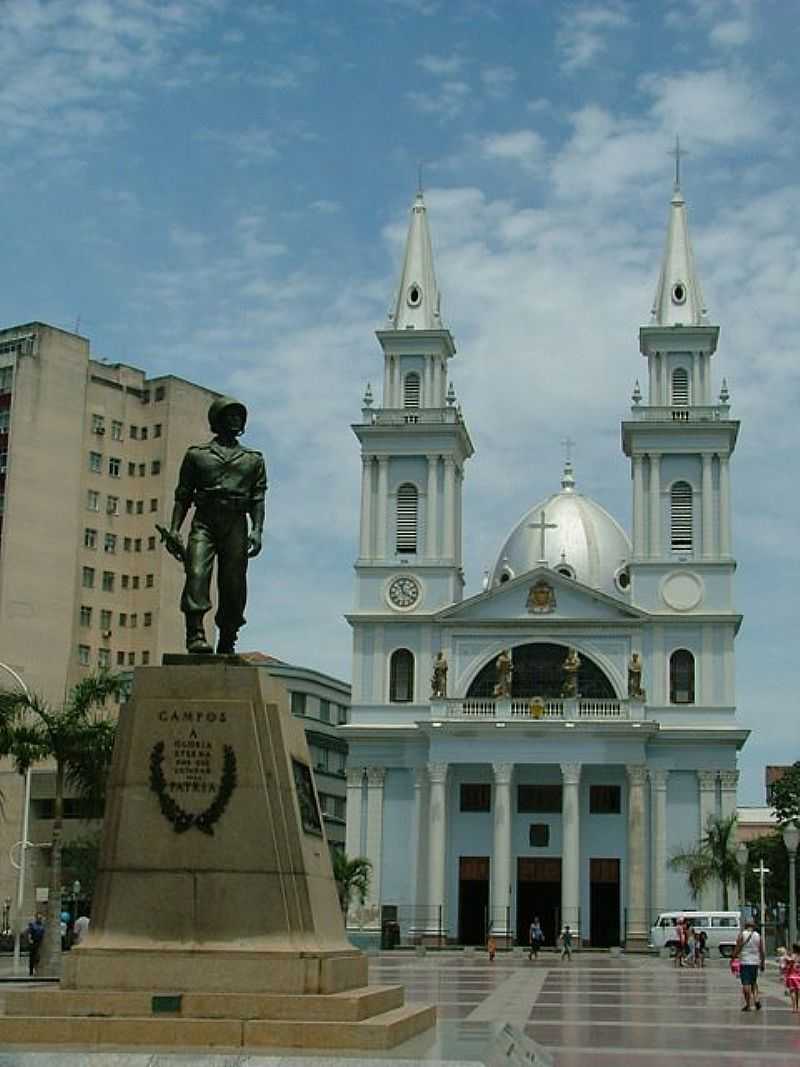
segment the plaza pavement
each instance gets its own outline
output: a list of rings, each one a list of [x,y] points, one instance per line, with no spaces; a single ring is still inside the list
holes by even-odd
[[[529,962],[525,953],[500,954],[492,965],[483,952],[432,952],[423,957],[400,951],[370,956],[370,983],[403,983],[407,1001],[436,1003],[440,1017],[435,1029],[385,1053],[316,1053],[280,1049],[209,1054],[139,1049],[126,1054],[88,1050],[0,1050],[0,1067],[163,1067],[301,1067],[333,1063],[338,1067],[362,1067],[375,1062],[412,1065],[420,1061],[463,1067],[483,1064],[502,1023],[510,1022],[552,1052],[556,1067],[681,1067],[700,1064],[718,1067],[800,1064],[800,1016],[792,1015],[774,966],[770,965],[762,981],[763,1011],[742,1014],[740,990],[725,961],[711,961],[704,970],[674,969],[670,961],[644,956],[614,958],[602,953],[577,953],[572,962],[561,962],[553,953],[543,953],[538,961]],[[0,960],[0,976],[10,973],[10,961]],[[7,982],[0,983],[0,1009]]]

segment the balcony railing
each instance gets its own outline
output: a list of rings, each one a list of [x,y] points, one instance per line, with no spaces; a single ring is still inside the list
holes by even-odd
[[[529,699],[455,698],[431,702],[431,718],[480,721],[493,720],[535,721],[550,720],[624,720],[642,718],[642,704],[625,699],[589,698],[548,698],[540,704],[534,706]]]
[[[723,421],[729,418],[730,407],[726,403],[712,406],[642,406],[634,405],[631,409],[633,421],[682,422],[708,422]]]
[[[364,409],[365,421],[370,422],[374,425],[399,426],[404,425],[431,425],[456,424],[463,421],[459,410],[454,407],[437,409],[412,408],[394,409]]]

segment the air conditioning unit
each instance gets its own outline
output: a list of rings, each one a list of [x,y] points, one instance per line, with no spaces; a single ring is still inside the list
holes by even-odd
[[[106,631],[102,631],[102,637],[105,639],[109,639],[112,635],[112,631],[110,630],[104,630]]]
[[[96,435],[101,436],[105,434],[105,428],[102,426],[98,426],[94,431]]]

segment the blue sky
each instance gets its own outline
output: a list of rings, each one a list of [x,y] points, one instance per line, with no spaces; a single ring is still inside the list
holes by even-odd
[[[358,420],[365,382],[381,382],[381,353],[372,331],[383,323],[397,277],[407,216],[421,161],[445,317],[459,348],[451,373],[476,449],[464,482],[467,593],[475,593],[508,528],[528,507],[558,487],[564,435],[574,437],[577,484],[630,527],[630,478],[618,439],[635,377],[646,380],[636,332],[648,319],[662,247],[673,165],[668,153],[677,132],[688,152],[682,168],[696,258],[711,321],[722,326],[715,381],[726,375],[742,430],[732,468],[739,607],[746,617],[738,642],[738,697],[742,720],[755,731],[743,754],[741,800],[758,803],[763,797],[763,765],[800,757],[800,727],[792,666],[798,637],[798,508],[796,494],[800,224],[796,5],[738,0],[591,3],[407,0],[265,3],[254,0],[5,0],[0,9],[3,258],[0,321],[5,325],[37,319],[88,334],[95,356],[179,375],[242,396],[252,409],[249,442],[267,453],[272,477],[266,549],[254,573],[245,644],[349,678],[350,632],[342,617],[352,599],[360,466],[349,423]]]

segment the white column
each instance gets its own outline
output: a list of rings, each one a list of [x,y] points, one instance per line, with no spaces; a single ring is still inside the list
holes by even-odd
[[[346,769],[346,830],[345,853],[348,858],[352,859],[362,856],[362,790],[364,775],[364,767]],[[347,917],[347,926],[353,926],[357,925],[356,911],[360,906],[357,900],[351,901]]]
[[[580,944],[580,817],[579,794],[581,763],[561,763],[563,780],[562,825],[561,917],[561,925],[569,924],[574,935],[574,944]]]
[[[701,532],[702,554],[705,559],[714,555],[713,504],[712,473],[712,455],[708,453],[702,453],[702,486],[701,517],[702,527]]]
[[[720,770],[719,775],[721,790],[721,818],[726,819],[737,813],[737,793],[739,772],[736,768],[731,770]],[[728,908],[735,909],[739,908],[738,889],[738,878],[728,885]]]
[[[423,932],[425,927],[424,918],[424,906],[427,901],[427,893],[425,881],[426,874],[423,851],[425,808],[427,798],[428,774],[426,766],[413,768],[413,779],[414,795],[412,814],[411,841],[410,898],[414,908],[410,923],[411,933]]]
[[[652,354],[648,359],[649,382],[648,403],[651,406],[658,406],[657,391],[656,361],[657,357]]]
[[[701,405],[703,402],[702,395],[700,367],[700,361],[701,357],[699,353],[694,353],[692,367],[692,394],[690,400],[691,405]]]
[[[650,479],[649,501],[650,505],[650,557],[657,558],[661,557],[661,498],[660,475],[660,453],[649,453]]]
[[[730,495],[730,484],[729,457],[725,455],[719,455],[719,517],[720,539],[720,556],[729,557],[731,553],[731,540],[730,511],[731,506]]]
[[[428,466],[427,475],[426,518],[426,556],[429,560],[437,558],[437,527],[438,523],[437,506],[438,479],[437,477],[439,456],[435,455],[427,455],[427,462]]]
[[[385,358],[384,371],[384,381],[382,403],[384,408],[391,408],[391,402],[392,376],[393,357],[389,356]]]
[[[366,857],[372,865],[368,898],[371,913],[367,923],[370,928],[380,928],[380,910],[382,886],[382,846],[384,785],[386,768],[374,766],[367,769],[366,845],[365,849]]]
[[[710,817],[716,814],[716,770],[698,770],[697,774],[699,789],[699,839],[703,838],[707,831],[707,824]],[[704,888],[700,897],[700,903],[703,908],[717,908],[717,885],[710,882]]]
[[[421,408],[427,408],[433,406],[432,401],[432,357],[425,355],[423,365]]]
[[[394,357],[393,362],[392,408],[398,408],[402,407],[401,372],[400,367],[400,361],[398,357]]]
[[[452,560],[454,556],[454,511],[455,489],[455,460],[451,457],[444,457],[444,500],[443,505],[444,509],[443,522],[444,532],[443,557],[448,560]]]
[[[439,924],[441,914],[441,932],[446,935],[447,927],[447,917],[445,903],[446,875],[446,821],[447,815],[446,794],[448,763],[429,763],[428,768],[430,782],[428,816],[428,906],[426,920],[426,925],[429,936],[438,933],[440,929]]]
[[[462,529],[463,508],[462,500],[464,472],[463,467],[456,467],[455,480],[455,506],[454,510],[455,534],[454,561],[457,567],[461,567],[463,546]]]
[[[372,507],[372,455],[362,455],[361,517],[359,554],[361,559],[366,559],[371,555]]]
[[[387,534],[388,504],[388,456],[378,456],[378,485],[376,505],[377,509],[377,542],[375,554],[377,558],[384,559],[388,557]]]
[[[647,908],[646,819],[645,787],[647,780],[647,767],[643,763],[626,766],[628,781],[627,858],[627,886],[626,909],[627,917],[626,946],[646,942],[649,930],[649,918]]]
[[[635,454],[633,458],[633,544],[634,556],[640,558],[647,555],[645,535],[644,502],[643,459],[643,455]]]
[[[667,406],[668,400],[665,388],[665,359],[663,353],[657,353],[656,358],[657,363],[656,367],[657,383],[657,406]]]
[[[652,909],[651,924],[659,912],[664,911],[667,906],[666,889],[666,872],[667,856],[666,833],[666,812],[667,790],[669,770],[650,770],[652,817],[652,874],[651,878],[652,896]]]
[[[447,359],[442,357],[439,361],[439,370],[438,379],[439,385],[437,403],[437,407],[444,407],[447,389]]]
[[[510,934],[509,910],[511,899],[511,832],[512,810],[511,784],[514,767],[513,763],[493,763],[494,779],[494,810],[492,866],[492,889],[490,913],[490,921],[493,935],[498,938],[507,938]]]

